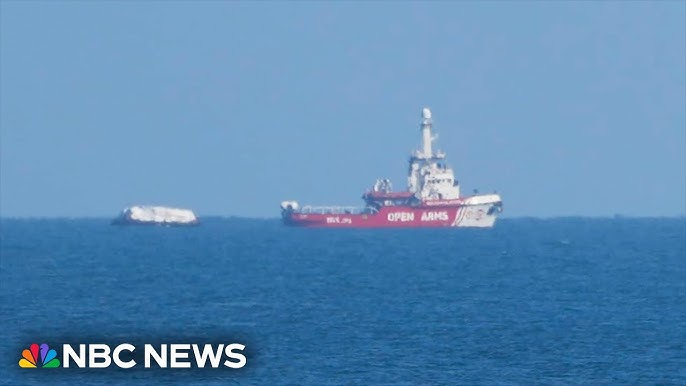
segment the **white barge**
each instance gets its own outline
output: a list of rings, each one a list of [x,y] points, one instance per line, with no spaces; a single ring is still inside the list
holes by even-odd
[[[113,219],[112,225],[155,225],[178,226],[189,226],[199,224],[199,219],[192,210],[159,206],[132,206],[124,209],[117,218]]]

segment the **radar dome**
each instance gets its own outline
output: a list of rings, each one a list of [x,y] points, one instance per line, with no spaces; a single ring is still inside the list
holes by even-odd
[[[425,119],[431,119],[431,110],[428,108],[426,107],[422,109],[422,118]]]

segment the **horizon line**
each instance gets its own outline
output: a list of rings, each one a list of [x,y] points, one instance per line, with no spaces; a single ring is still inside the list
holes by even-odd
[[[539,216],[521,215],[523,216],[506,216],[498,218],[497,221],[510,220],[532,219],[541,220],[566,219],[572,218],[587,219],[681,219],[686,218],[686,212],[681,214],[665,215],[626,215],[622,214],[604,215],[561,215]],[[85,215],[81,216],[66,216],[60,215],[56,216],[44,215],[14,216],[5,216],[0,214],[0,220],[111,220],[117,216],[96,215],[92,216]],[[269,217],[251,216],[233,215],[208,214],[197,216],[201,219],[205,218],[214,219],[234,219],[257,220],[281,220],[281,217]]]

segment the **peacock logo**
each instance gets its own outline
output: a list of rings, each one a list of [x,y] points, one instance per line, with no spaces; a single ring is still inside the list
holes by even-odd
[[[18,363],[21,368],[56,368],[60,367],[60,362],[54,349],[50,349],[48,344],[44,343],[39,345],[35,343],[30,345],[29,349],[23,350],[21,358]]]

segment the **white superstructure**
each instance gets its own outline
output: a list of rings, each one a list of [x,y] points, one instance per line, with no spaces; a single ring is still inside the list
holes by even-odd
[[[437,137],[432,134],[432,114],[430,109],[426,107],[422,109],[422,121],[420,125],[422,133],[422,145],[421,150],[415,151],[410,158],[408,182],[408,190],[413,193],[418,199],[425,200],[437,200],[456,199],[460,197],[460,190],[458,182],[454,177],[453,169],[448,166],[445,162],[445,153],[438,151],[434,152],[432,149],[432,143]]]

